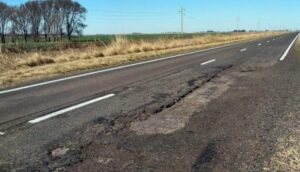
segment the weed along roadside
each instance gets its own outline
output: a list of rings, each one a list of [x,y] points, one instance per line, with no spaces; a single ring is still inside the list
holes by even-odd
[[[107,45],[101,45],[101,46],[91,43],[87,47],[81,48],[69,48],[56,51],[42,51],[18,53],[1,53],[0,58],[0,87],[7,87],[22,83],[23,82],[66,74],[71,72],[96,68],[100,67],[125,64],[131,62],[145,59],[170,55],[217,46],[230,43],[260,38],[280,34],[280,32],[255,32],[251,33],[226,33],[197,35],[189,37],[177,38],[169,38],[159,37],[148,40],[139,39],[135,41],[124,36],[116,36],[114,40]]]
[[[47,171],[94,172],[98,171],[113,172],[118,171],[125,172],[154,171],[163,172],[176,171],[180,172],[259,171],[265,172],[278,171],[300,171],[300,31],[296,22],[300,12],[300,0],[287,3],[276,1],[269,3],[257,0],[247,1],[232,0],[228,1],[168,1],[154,0],[145,2],[136,0],[127,1],[47,0],[0,0],[0,172],[21,171]]]

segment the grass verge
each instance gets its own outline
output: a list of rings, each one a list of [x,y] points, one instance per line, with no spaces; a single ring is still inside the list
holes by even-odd
[[[0,54],[0,87],[3,88],[33,80],[65,74],[76,71],[108,66],[118,65],[150,58],[158,57],[207,48],[224,44],[260,38],[280,34],[276,32],[264,32],[260,33],[243,33],[219,34],[196,36],[189,38],[176,39],[174,38],[160,38],[153,40],[130,40],[124,37],[119,36],[108,45],[102,46],[90,45],[89,47],[82,49],[70,49],[58,51],[25,53],[4,54]]]

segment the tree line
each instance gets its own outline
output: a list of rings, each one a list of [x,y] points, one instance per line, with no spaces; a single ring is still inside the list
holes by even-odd
[[[75,1],[71,0],[30,0],[25,3],[18,6],[10,6],[3,2],[0,2],[0,30],[1,42],[4,43],[6,42],[6,37],[9,36],[13,43],[18,36],[22,36],[22,37],[26,43],[29,37],[33,38],[34,41],[39,41],[42,36],[45,40],[47,42],[58,40],[62,40],[66,36],[70,41],[73,34],[82,34],[83,29],[86,27],[85,20],[85,15],[87,11],[81,4]]]

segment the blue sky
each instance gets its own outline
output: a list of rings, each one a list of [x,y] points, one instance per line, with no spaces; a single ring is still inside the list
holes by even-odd
[[[181,6],[186,9],[186,14],[184,18],[184,22],[185,32],[196,32],[209,30],[224,31],[232,30],[237,28],[236,19],[240,17],[240,28],[249,30],[260,29],[291,29],[295,30],[300,28],[300,0],[78,0],[88,11],[86,24],[88,25],[84,33],[89,34],[129,33],[136,32],[150,33],[171,32],[176,32],[180,31],[180,16],[178,12]],[[4,0],[7,4],[16,5],[21,3],[25,0]]]

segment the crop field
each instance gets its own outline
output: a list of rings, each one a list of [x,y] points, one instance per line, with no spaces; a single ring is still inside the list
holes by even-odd
[[[14,52],[21,52],[26,51],[24,52],[37,51],[44,51],[59,50],[69,48],[80,48],[85,47],[90,44],[96,44],[99,46],[106,46],[110,44],[115,41],[117,37],[121,37],[126,39],[130,41],[153,41],[161,39],[187,39],[195,37],[204,36],[211,36],[218,35],[220,36],[225,35],[229,35],[234,34],[231,32],[225,32],[221,33],[188,33],[182,34],[178,33],[154,34],[138,34],[140,33],[132,34],[110,35],[92,35],[74,36],[71,42],[64,38],[62,41],[58,40],[51,42],[46,42],[44,38],[40,36],[40,39],[34,41],[34,40],[29,38],[26,44],[22,38],[23,37],[16,37],[13,42],[11,38],[8,38],[8,43],[1,45],[3,51]]]
[[[166,39],[174,39],[191,38],[196,36],[213,35],[228,35],[232,33],[230,32],[226,32],[228,33],[223,32],[225,33],[188,33],[182,34],[176,33],[156,34],[137,34],[139,33],[134,34],[114,35],[90,35],[75,37],[73,40],[76,42],[84,42],[101,41],[105,43],[109,43],[113,41],[114,40],[116,36],[120,36],[124,37],[129,40],[136,41],[143,40],[147,40]]]

